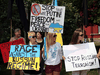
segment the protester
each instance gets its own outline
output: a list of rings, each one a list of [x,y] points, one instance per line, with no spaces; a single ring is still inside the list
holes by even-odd
[[[13,37],[11,37],[10,41],[13,42],[11,41],[17,40],[23,38],[23,39],[25,43],[25,39],[22,37],[21,36],[21,31],[18,27],[16,30],[15,28],[14,34],[15,32],[15,36]],[[13,68],[12,73],[12,75],[15,75],[15,70]],[[20,75],[23,75],[23,71],[21,69],[20,71]]]
[[[42,43],[43,41],[44,33],[42,32],[37,32],[37,37],[36,41],[39,43]]]
[[[37,40],[36,38],[37,43],[41,45],[41,49],[43,50],[44,46],[43,48],[44,40],[43,42],[44,33],[42,32],[37,32]],[[43,57],[41,60],[41,66],[40,70],[41,68],[41,73],[43,73],[44,63]]]
[[[97,55],[98,60],[99,58],[99,65],[100,63],[100,47]],[[98,68],[98,75],[100,75],[100,68]]]
[[[84,34],[83,33],[81,29],[82,28],[79,28],[75,30],[72,37],[70,44],[81,44],[83,39]],[[83,70],[81,71],[74,71],[73,70],[72,75],[87,75],[87,71],[89,70]],[[63,56],[64,61],[65,59],[65,57]]]
[[[41,65],[42,53],[41,45],[39,43],[40,47],[40,70],[24,70],[24,75],[42,75],[41,70]],[[36,39],[37,35],[36,37],[36,32],[28,32],[33,35],[28,36],[29,41],[30,39],[29,44],[32,45],[38,45],[37,41],[36,43]]]
[[[97,55],[97,58],[100,59],[100,48]]]
[[[48,33],[46,38],[46,42],[47,48],[46,46],[47,51],[46,49],[47,53],[47,60],[45,60],[45,64],[46,66],[45,71],[46,75],[60,75],[60,73],[62,66],[62,56],[61,47],[60,43],[56,42],[56,35],[57,37],[56,33]],[[44,56],[44,55],[43,54],[43,56]]]

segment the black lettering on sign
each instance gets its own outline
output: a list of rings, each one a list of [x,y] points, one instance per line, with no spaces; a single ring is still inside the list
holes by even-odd
[[[34,23],[31,23],[31,26],[34,25],[37,26],[35,25],[46,24],[46,22],[49,23],[53,22],[54,24],[54,17],[48,17],[40,16],[36,16],[34,17],[35,21],[31,20],[33,21],[30,21]],[[33,16],[32,15],[32,17],[33,17]]]
[[[20,63],[17,63],[16,66],[16,70],[19,70],[18,65]]]
[[[25,66],[28,66],[30,64],[27,62],[25,62]]]
[[[32,17],[32,21],[36,20],[35,19],[35,16],[30,16]]]
[[[24,46],[21,46],[20,51],[23,49],[25,53],[25,51]]]
[[[30,58],[25,57],[24,56],[24,61],[25,59],[27,63],[29,59]]]
[[[26,48],[27,53],[31,51],[32,49],[27,50],[28,47],[31,47],[29,44]]]
[[[12,69],[13,69],[17,68],[15,67],[16,63],[13,63],[12,65]]]
[[[13,54],[13,53],[12,51],[9,55],[9,57],[14,57]]]
[[[19,57],[13,57],[13,62],[18,62],[19,61]]]
[[[83,67],[92,66],[96,64],[95,61],[90,61],[92,62],[85,61],[87,62],[79,63],[72,62],[73,66],[73,68],[79,68]]]
[[[13,62],[15,62],[16,61],[14,56],[13,58]]]
[[[12,63],[13,62],[8,62],[8,69],[11,69]]]
[[[15,51],[18,51],[19,46],[17,45],[15,45]]]
[[[46,10],[51,11],[55,8],[54,6],[46,5],[42,5],[42,10]]]
[[[67,61],[70,62],[71,62],[71,61],[70,57],[67,57]]]
[[[38,52],[33,50],[36,50],[33,48],[38,46],[32,46],[32,52]]]
[[[33,63],[31,63],[31,67],[33,67],[33,65],[36,65]],[[32,68],[32,69],[33,69],[34,68]]]
[[[38,64],[36,61],[36,69]]]
[[[80,56],[68,56],[67,59],[68,62],[75,61],[79,61],[80,60]]]

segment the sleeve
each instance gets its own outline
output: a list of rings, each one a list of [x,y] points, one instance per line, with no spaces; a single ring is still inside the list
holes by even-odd
[[[9,41],[11,41],[12,43],[13,39],[12,36]]]

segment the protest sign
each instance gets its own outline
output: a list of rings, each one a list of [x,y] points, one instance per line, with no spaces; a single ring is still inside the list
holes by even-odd
[[[40,4],[32,3],[31,10],[30,25],[30,31],[43,32],[59,33],[63,33],[64,21],[65,11],[65,7],[63,6],[56,6],[46,5]]]
[[[11,45],[11,50],[10,51],[8,64],[7,69],[23,70],[37,70],[35,69],[39,70],[40,66],[40,45],[22,45],[24,46],[18,45]]]
[[[11,42],[8,42],[0,44],[0,47],[3,59],[4,63],[7,63],[9,58],[9,53],[11,44],[12,45],[17,45],[21,44],[25,45],[25,43],[23,39],[19,39]]]
[[[12,41],[12,45],[17,45],[21,44],[25,45],[25,43],[22,37],[21,39],[17,39],[19,40]]]
[[[0,47],[3,59],[4,63],[8,62],[9,56],[9,54],[11,42],[8,42],[0,44]]]
[[[99,64],[98,59],[96,56],[97,54],[94,43],[92,42],[93,43],[88,43],[73,45],[64,45],[63,48],[64,55],[66,59],[65,58],[65,62],[66,72],[71,71],[85,70],[90,69],[99,68]]]

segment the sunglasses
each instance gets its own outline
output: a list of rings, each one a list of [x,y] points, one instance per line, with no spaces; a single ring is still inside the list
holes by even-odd
[[[84,35],[82,34],[80,35],[78,35],[82,37]]]
[[[57,37],[57,35],[52,36],[55,37]]]
[[[36,36],[29,36],[29,38],[34,38],[38,36]]]

